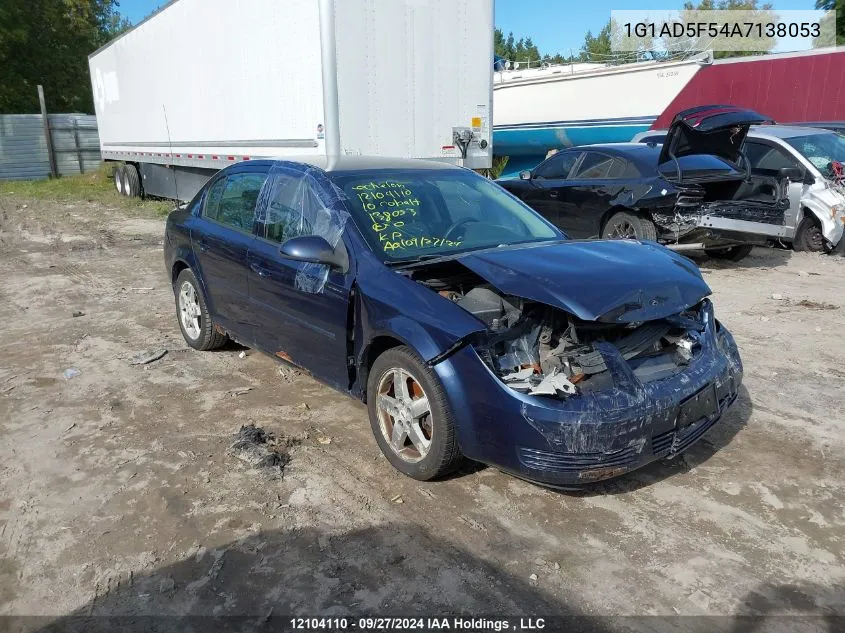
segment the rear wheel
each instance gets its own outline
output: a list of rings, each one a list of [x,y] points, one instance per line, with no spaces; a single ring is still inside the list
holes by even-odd
[[[656,241],[657,237],[656,226],[650,219],[641,216],[627,211],[619,211],[611,216],[604,225],[602,232],[602,238],[607,239],[626,239],[647,240]]]
[[[119,164],[115,164],[113,171],[113,178],[115,187],[118,193],[122,195],[124,194],[124,175],[123,166]]]
[[[127,164],[124,166],[123,179],[123,194],[132,197],[138,197],[140,194],[140,179],[138,170],[134,164]]]
[[[797,228],[795,237],[793,241],[793,247],[795,251],[819,252],[823,252],[825,249],[824,237],[819,223],[817,219],[809,215],[805,215]]]
[[[390,349],[377,358],[370,370],[367,389],[368,409],[372,430],[380,449],[394,467],[407,476],[425,481],[446,475],[458,466],[462,458],[458,445],[454,420],[441,384],[436,375],[410,347],[403,346]]]
[[[728,248],[720,249],[705,249],[705,253],[711,258],[716,259],[722,259],[737,262],[748,256],[753,251],[753,245],[739,245]]]
[[[217,330],[209,313],[205,299],[198,282],[192,271],[186,268],[179,275],[174,286],[178,322],[183,336],[188,344],[195,349],[203,351],[219,348],[227,342],[228,337]]]

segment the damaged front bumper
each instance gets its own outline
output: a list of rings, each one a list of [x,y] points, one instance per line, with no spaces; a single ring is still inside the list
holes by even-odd
[[[546,485],[568,488],[615,477],[639,468],[655,460],[680,454],[714,425],[736,398],[742,379],[742,365],[733,337],[714,319],[711,302],[705,301],[702,307],[705,327],[701,335],[701,350],[688,365],[672,376],[651,382],[641,382],[613,344],[597,343],[595,347],[602,355],[612,376],[612,388],[580,394],[563,400],[519,393],[507,387],[480,358],[472,346],[464,347],[433,367],[443,383],[457,422],[459,443],[468,458],[494,465],[517,476]]]

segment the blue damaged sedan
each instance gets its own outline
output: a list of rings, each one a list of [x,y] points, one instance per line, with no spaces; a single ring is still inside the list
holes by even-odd
[[[737,396],[743,369],[732,335],[715,319],[708,288],[695,264],[656,243],[629,240],[573,241],[512,195],[474,172],[441,163],[414,160],[343,157],[331,162],[250,161],[221,170],[187,204],[172,212],[167,221],[165,256],[174,291],[179,325],[187,344],[202,351],[222,346],[229,338],[305,369],[318,379],[366,403],[375,440],[394,468],[411,477],[425,481],[448,474],[465,458],[491,464],[514,475],[543,484],[566,488],[614,477],[685,450],[721,417]]]

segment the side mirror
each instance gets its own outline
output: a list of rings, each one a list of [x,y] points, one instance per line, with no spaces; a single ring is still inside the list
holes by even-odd
[[[786,178],[793,182],[800,182],[804,179],[804,174],[800,168],[796,167],[783,167],[779,170],[779,174],[781,178]]]
[[[816,180],[815,177],[811,174],[809,170],[807,170],[804,174],[802,182],[806,185],[811,185],[815,184]]]
[[[519,172],[519,178],[522,180],[530,180],[531,178],[531,171],[527,170],[524,170]]]
[[[345,246],[340,241],[337,248],[333,248],[324,237],[313,235],[290,238],[280,246],[280,253],[283,257],[304,262],[324,264],[338,269],[345,273],[348,269],[348,256]]]

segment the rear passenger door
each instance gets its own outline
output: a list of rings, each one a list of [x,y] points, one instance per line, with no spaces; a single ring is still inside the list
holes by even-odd
[[[198,262],[210,311],[221,325],[245,342],[249,342],[252,329],[247,288],[247,256],[249,247],[255,238],[253,232],[255,204],[260,190],[267,176],[267,169],[245,169],[241,171],[221,173],[207,191],[200,217],[192,228],[191,235],[193,249]]]

